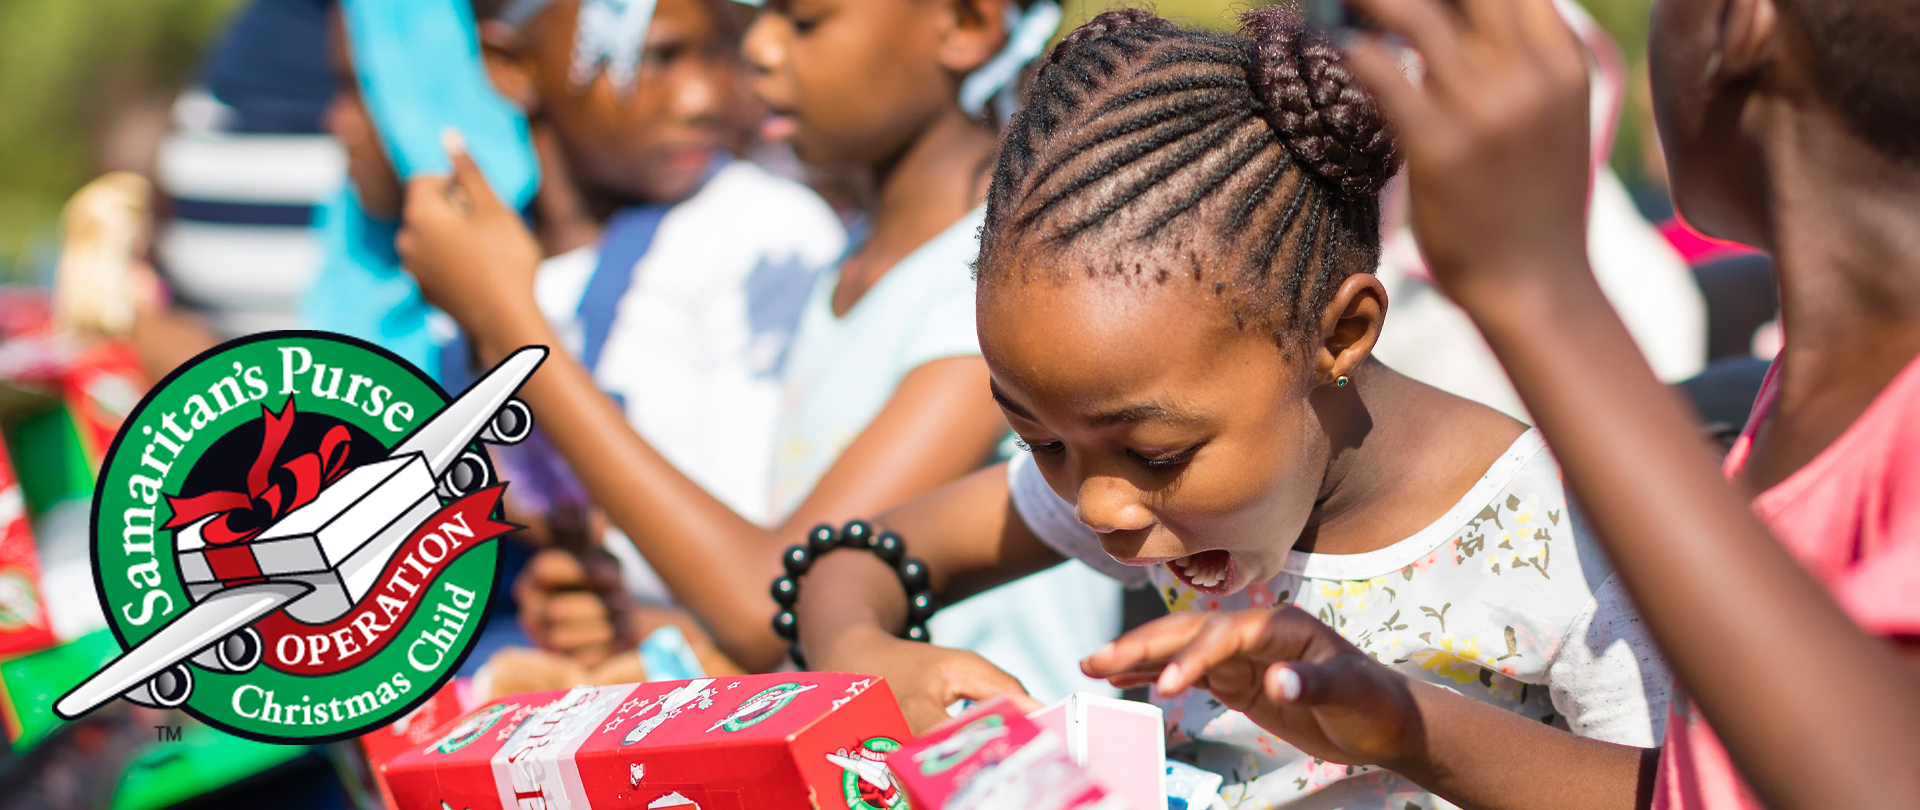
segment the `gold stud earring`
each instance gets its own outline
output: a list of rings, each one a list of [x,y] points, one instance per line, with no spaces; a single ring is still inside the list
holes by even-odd
[[[1336,378],[1336,386],[1344,388],[1348,386],[1350,382],[1349,376],[1342,375]]]

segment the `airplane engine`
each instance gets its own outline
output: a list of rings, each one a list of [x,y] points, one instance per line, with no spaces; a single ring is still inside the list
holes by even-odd
[[[125,698],[137,704],[158,708],[175,708],[185,703],[193,691],[193,680],[190,670],[182,663],[175,663],[159,672],[124,694]]]
[[[445,498],[458,498],[478,491],[494,483],[491,468],[484,457],[471,450],[465,450],[451,463],[439,481],[438,494]]]
[[[239,673],[249,671],[259,664],[264,655],[264,645],[257,631],[249,626],[227,636],[212,646],[191,657],[193,663],[211,670]]]
[[[483,441],[495,444],[516,444],[527,438],[531,431],[534,421],[529,407],[522,401],[516,398],[508,400],[492,418],[479,434],[478,438]]]

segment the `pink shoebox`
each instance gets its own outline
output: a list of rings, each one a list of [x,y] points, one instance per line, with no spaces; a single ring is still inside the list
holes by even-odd
[[[1077,693],[1030,716],[1036,723],[1062,737],[1074,763],[1085,766],[1136,810],[1159,810],[1166,806],[1165,761],[1165,729],[1161,710],[1152,704]]]
[[[1062,738],[1025,717],[1003,697],[979,705],[928,732],[918,740],[887,755],[885,764],[892,783],[902,788],[914,810],[1004,810],[1146,810],[1156,805],[1133,807],[1103,784],[1091,771],[1073,761]]]

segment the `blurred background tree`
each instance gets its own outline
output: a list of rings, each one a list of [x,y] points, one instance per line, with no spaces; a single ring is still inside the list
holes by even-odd
[[[166,126],[171,97],[189,80],[200,53],[219,32],[222,21],[241,0],[0,0],[0,271],[10,280],[29,280],[36,271],[33,245],[52,238],[61,204],[82,184],[105,169],[151,169],[151,149]]]
[[[95,174],[112,169],[151,170],[153,146],[166,127],[171,99],[191,78],[200,53],[218,34],[225,17],[245,0],[0,0],[0,280],[31,280],[39,272],[64,199]],[[1616,36],[1633,66],[1641,63],[1651,0],[1582,0],[1598,21]],[[1253,4],[1236,0],[1159,0],[1152,4],[1164,15],[1184,23],[1231,29],[1235,13]],[[1641,179],[1643,115],[1630,102],[1615,149],[1614,167],[1630,185]],[[1126,0],[1063,0],[1069,28]]]

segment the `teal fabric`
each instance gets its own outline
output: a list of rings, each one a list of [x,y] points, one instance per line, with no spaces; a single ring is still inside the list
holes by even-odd
[[[351,186],[343,189],[317,212],[315,226],[321,233],[324,262],[316,281],[301,301],[301,320],[307,327],[356,336],[381,345],[437,378],[439,370],[439,349],[426,324],[436,311],[425,301],[418,287],[402,268],[393,245],[399,224],[371,218],[363,212]]]
[[[537,188],[538,174],[524,115],[494,90],[484,70],[469,0],[341,0],[363,102],[382,137],[390,161],[402,181],[418,176],[448,174],[450,165],[441,143],[442,132],[449,127],[459,129],[473,158],[502,200],[523,209]],[[362,211],[351,189],[345,189],[316,218],[325,251],[320,270],[301,305],[306,327],[351,335],[384,345],[437,378],[440,370],[439,348],[427,325],[435,312],[400,265],[392,243],[398,224],[372,219]]]

